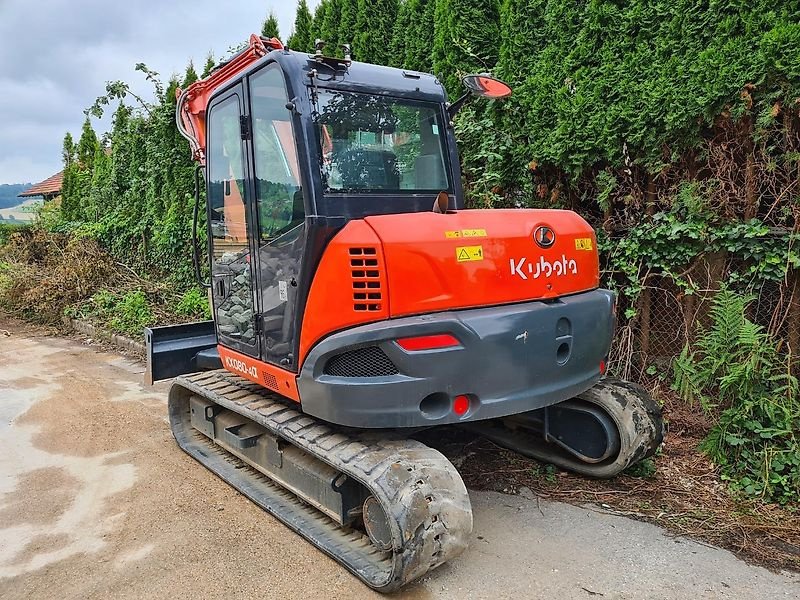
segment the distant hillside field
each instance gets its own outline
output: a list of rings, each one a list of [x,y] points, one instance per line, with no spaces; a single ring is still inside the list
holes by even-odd
[[[17,195],[26,189],[32,186],[32,183],[21,183],[17,184],[0,184],[0,209],[16,206],[22,203],[24,199],[22,198],[18,198]]]

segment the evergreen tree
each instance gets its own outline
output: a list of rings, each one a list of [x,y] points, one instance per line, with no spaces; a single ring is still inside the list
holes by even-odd
[[[335,56],[339,55],[339,48],[340,42],[339,29],[342,10],[343,5],[352,0],[328,0],[328,5],[320,31],[320,38],[326,42],[325,53],[330,56]]]
[[[393,28],[389,52],[389,65],[395,67],[401,68],[406,66],[406,52],[408,47],[411,24],[411,13],[412,5],[411,1],[407,0],[400,3],[397,14],[397,18]]]
[[[398,0],[358,0],[358,4],[353,48],[354,58],[360,61],[385,65],[390,63],[390,43],[398,10]]]
[[[403,61],[404,68],[422,72],[431,72],[433,68],[432,50],[435,36],[434,19],[436,4],[436,0],[408,0],[408,18],[409,24],[406,32],[405,53]]]
[[[293,33],[289,38],[286,45],[293,50],[302,51],[310,51],[313,46],[312,34],[311,33],[313,19],[308,7],[306,0],[300,0],[297,7]]]
[[[72,136],[68,131],[63,139],[62,158],[64,167],[63,172],[61,198],[62,196],[61,205],[65,218],[70,219],[66,216],[70,211],[73,197],[76,193],[76,173],[77,171],[76,158],[77,149]]]
[[[313,50],[317,39],[322,39],[323,31],[323,26],[328,18],[328,14],[330,5],[330,0],[321,0],[314,13],[311,30],[310,43],[310,50]]]
[[[72,135],[68,131],[64,137],[62,149],[62,161],[65,168],[66,168],[72,165],[75,159],[76,150]]]
[[[341,4],[341,11],[338,23],[338,41],[340,45],[344,44],[348,44],[352,47],[357,33],[356,29],[357,11],[357,0],[344,0]]]
[[[76,150],[77,163],[82,170],[90,171],[93,164],[96,151],[99,145],[99,141],[90,121],[89,117],[86,117],[82,128],[82,132]]]
[[[98,139],[87,115],[82,128],[82,132],[77,145],[72,146],[74,154],[70,150],[71,139],[64,138],[64,157],[70,161],[65,163],[64,178],[62,184],[62,211],[67,221],[74,221],[86,217],[84,209],[88,208],[88,197],[90,192],[95,156],[99,147]]]
[[[433,66],[436,74],[442,77],[448,92],[453,96],[459,95],[461,89],[460,78],[469,73],[482,72],[491,70],[497,61],[499,50],[499,0],[436,0],[435,21],[435,38],[433,48]]]
[[[280,39],[279,26],[278,21],[273,11],[270,12],[262,25],[261,36],[267,38],[275,38]]]
[[[181,86],[184,90],[190,85],[200,79],[195,69],[192,61],[190,61],[186,69],[184,78]]]
[[[201,78],[205,78],[208,77],[215,67],[216,63],[212,53],[210,51],[206,59],[202,73]]]

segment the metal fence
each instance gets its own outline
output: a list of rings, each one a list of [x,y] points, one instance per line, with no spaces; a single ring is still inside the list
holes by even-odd
[[[711,300],[729,272],[728,267],[719,270],[707,269],[699,292],[687,295],[668,276],[650,275],[644,283],[644,288],[636,303],[636,316],[627,322],[621,317],[630,306],[621,300],[618,306],[619,326],[610,366],[618,375],[635,380],[648,379],[651,375],[668,373],[674,358],[679,355],[684,346],[691,343],[696,335],[698,324],[708,325]],[[782,282],[765,282],[753,292],[754,298],[748,309],[747,317],[781,339],[783,351],[791,354],[794,370],[800,370],[800,361],[794,358],[800,356],[800,272],[794,271]]]

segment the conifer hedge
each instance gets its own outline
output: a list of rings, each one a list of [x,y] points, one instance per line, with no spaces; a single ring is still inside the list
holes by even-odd
[[[300,0],[289,47],[310,52],[317,37],[328,41],[327,51],[340,53],[340,44],[351,43],[354,59],[437,73],[453,98],[460,93],[459,77],[471,72],[490,71],[514,85],[514,96],[504,103],[473,103],[456,121],[468,201],[472,206],[553,206],[577,209],[619,242],[631,228],[648,226],[650,217],[682,211],[677,220],[700,219],[710,228],[737,223],[793,229],[798,205],[800,62],[800,2],[753,0],[587,0],[322,0],[312,15],[305,0]],[[153,270],[170,258],[169,272],[189,286],[188,217],[193,183],[188,148],[173,126],[174,86],[188,84],[197,77],[191,64],[182,80],[163,90],[153,74],[140,65],[157,86],[154,103],[139,102],[121,82],[110,83],[107,96],[92,109],[101,110],[111,101],[125,96],[128,102],[116,110],[112,130],[98,140],[87,121],[77,143],[65,140],[64,220],[91,228],[121,257]],[[635,270],[613,261],[619,244],[608,242],[609,271],[622,274],[623,292],[635,298],[643,269],[650,267],[651,246],[625,247],[624,261],[637,263]],[[657,264],[661,270],[677,272],[699,252],[698,242],[675,233],[678,252]],[[696,195],[690,212],[676,198]],[[277,34],[277,23],[269,15],[263,29]]]

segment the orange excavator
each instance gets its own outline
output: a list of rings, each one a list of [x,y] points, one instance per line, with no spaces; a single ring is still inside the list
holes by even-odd
[[[314,54],[286,50],[279,41],[253,35],[247,48],[178,95],[177,122],[196,159],[195,268],[200,279],[201,174],[205,180],[205,219],[210,276],[206,282],[213,306],[213,321],[146,330],[149,381],[174,378],[167,401],[171,426],[179,447],[378,591],[393,591],[465,551],[473,526],[468,493],[456,469],[441,453],[413,438],[420,431],[437,427],[465,427],[521,453],[591,477],[610,477],[654,453],[664,437],[659,406],[638,386],[604,376],[615,324],[615,295],[599,287],[598,255],[594,230],[575,212],[559,210],[465,210],[452,117],[473,96],[499,100],[512,93],[510,87],[486,74],[467,76],[465,95],[450,105],[442,84],[432,75],[352,61],[345,45],[343,59],[326,56],[320,41]]]

